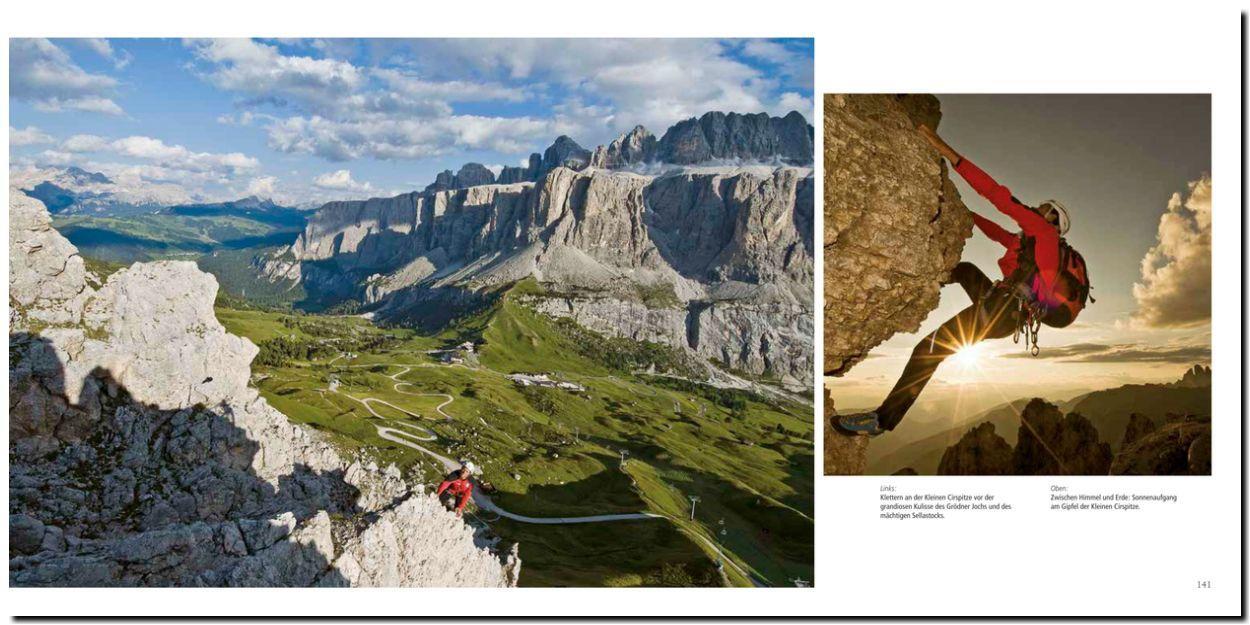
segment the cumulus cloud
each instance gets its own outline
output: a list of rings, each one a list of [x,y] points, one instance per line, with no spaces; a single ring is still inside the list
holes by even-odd
[[[796,101],[792,98],[785,102],[773,95],[782,85],[781,75],[799,77],[792,84],[795,89],[810,89],[811,51],[800,51],[776,42],[759,40],[723,41],[700,39],[517,39],[463,40],[424,40],[411,43],[422,67],[436,72],[441,68],[471,68],[488,77],[497,76],[561,85],[580,99],[606,102],[610,112],[600,117],[586,130],[616,133],[640,123],[660,132],[677,121],[712,110],[785,114]],[[767,61],[772,71],[765,71],[734,58],[734,53]],[[811,105],[799,111],[810,117]],[[599,142],[603,136],[593,136],[588,139]]]
[[[273,198],[278,194],[277,187],[278,179],[274,176],[261,176],[250,179],[244,192],[246,196],[255,196],[263,198]]]
[[[713,110],[783,114],[794,109],[810,117],[813,100],[800,91],[811,88],[787,77],[810,70],[810,51],[764,41],[571,39],[370,41],[365,45],[379,66],[356,65],[361,45],[332,41],[283,41],[280,45],[250,40],[187,41],[196,58],[195,71],[215,86],[237,93],[244,108],[273,107],[276,116],[265,115],[269,146],[280,151],[315,155],[335,162],[360,158],[417,159],[469,150],[492,150],[514,155],[536,151],[559,134],[569,134],[590,148],[641,122],[659,133],[675,122]],[[509,116],[470,114],[459,105],[474,102],[536,103],[544,113]],[[766,68],[744,62],[745,57],[761,59]],[[236,123],[234,116],[222,116],[221,123]]]
[[[1051,359],[1066,362],[1099,363],[1147,363],[1192,364],[1198,362],[1209,362],[1212,353],[1209,345],[1169,345],[1149,346],[1138,344],[1115,344],[1080,343],[1056,347],[1043,348],[1037,357],[1033,357],[1026,351],[1013,351],[1000,355],[1005,358],[1032,358]]]
[[[66,52],[46,39],[10,39],[10,96],[19,100],[32,103],[37,109],[47,112],[56,112],[72,110],[118,115],[124,114],[122,108],[110,98],[118,82],[108,75],[89,73],[76,64]]]
[[[9,126],[9,145],[12,147],[52,143],[55,139],[35,126],[28,126],[23,129],[19,129]]]
[[[330,190],[347,191],[355,193],[365,193],[370,192],[374,189],[368,182],[362,183],[353,179],[350,171],[346,169],[341,169],[334,172],[330,172],[317,176],[314,180],[313,185],[319,188]]]
[[[1189,184],[1187,197],[1176,192],[1169,201],[1166,210],[1159,222],[1156,243],[1141,260],[1141,281],[1132,286],[1137,309],[1133,314],[1133,323],[1139,326],[1161,328],[1189,327],[1209,323],[1211,312],[1211,177],[1207,175]]]
[[[411,118],[354,120],[338,121],[318,116],[307,117],[297,116],[275,122],[269,126],[269,146],[282,152],[314,154],[331,161],[345,161],[363,157],[379,159],[414,159],[443,155],[462,149],[491,149],[506,153],[522,151],[534,141],[550,140],[557,127],[548,121],[526,118],[501,118],[465,115],[429,119]]]
[[[80,134],[65,139],[59,146],[62,151],[73,153],[111,153],[121,156],[150,161],[155,165],[164,169],[192,172],[242,172],[257,169],[260,164],[257,159],[238,152],[224,153],[196,152],[181,145],[170,145],[159,139],[145,136],[132,136],[111,140],[96,135]]]
[[[208,70],[202,74],[208,81],[222,89],[248,94],[276,103],[293,103],[308,110],[320,112],[339,108],[343,100],[356,90],[365,80],[363,73],[350,63],[329,59],[319,59],[307,56],[287,56],[280,53],[277,47],[246,39],[217,39],[213,40],[195,40],[186,42],[198,59],[208,64]]]
[[[123,69],[131,62],[133,58],[131,54],[124,50],[114,48],[108,40],[100,38],[88,38],[78,40],[82,45],[112,63],[117,70]]]

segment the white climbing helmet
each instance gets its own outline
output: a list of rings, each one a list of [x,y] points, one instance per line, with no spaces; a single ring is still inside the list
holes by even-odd
[[[1066,207],[1056,200],[1051,199],[1043,202],[1043,206],[1048,205],[1058,213],[1058,229],[1061,236],[1066,235],[1070,227],[1070,219]],[[1046,216],[1045,212],[1042,216]]]
[[[462,469],[467,469],[471,475],[475,475],[478,473],[478,469],[474,463],[468,460],[462,460]]]

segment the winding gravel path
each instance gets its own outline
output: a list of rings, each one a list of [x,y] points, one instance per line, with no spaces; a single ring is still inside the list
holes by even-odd
[[[523,523],[546,525],[577,524],[652,519],[665,519],[677,523],[664,514],[646,512],[565,517],[531,517],[510,512],[500,507],[484,492],[479,483],[472,491],[472,499],[479,509],[495,513],[500,517]],[[421,452],[437,460],[448,473],[462,467],[460,463],[421,445],[416,441],[427,442],[438,439],[432,431],[412,424],[394,421],[395,424],[425,432],[426,437],[390,427],[375,425],[379,437]],[[411,371],[411,365],[398,365],[405,367],[401,371],[389,376],[395,383],[393,387],[395,391],[412,396],[443,396],[447,400],[436,407],[436,411],[448,420],[454,419],[442,409],[456,400],[452,395],[441,393],[417,393],[401,390],[399,386],[414,386],[410,383],[399,381],[399,377]],[[714,542],[694,532],[687,532],[717,554],[722,563],[731,567],[756,587],[766,586],[725,555]],[[361,403],[375,417],[390,420],[374,411],[368,403],[375,402],[391,407],[417,419],[421,416],[382,400],[375,398],[357,398],[337,390],[332,391]]]

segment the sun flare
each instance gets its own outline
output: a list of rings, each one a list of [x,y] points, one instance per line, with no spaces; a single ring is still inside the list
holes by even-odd
[[[979,369],[985,358],[985,343],[981,342],[962,345],[951,357],[951,361],[957,366],[959,370],[965,372]]]

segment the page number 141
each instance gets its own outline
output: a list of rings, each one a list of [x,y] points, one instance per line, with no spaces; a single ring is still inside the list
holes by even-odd
[[[1197,583],[1197,589],[1211,589],[1211,580],[1199,580]]]

